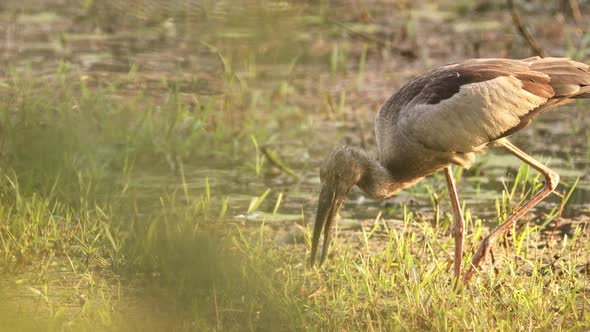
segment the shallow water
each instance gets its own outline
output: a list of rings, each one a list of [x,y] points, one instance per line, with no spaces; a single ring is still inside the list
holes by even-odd
[[[390,50],[411,49],[413,39],[399,39],[400,27],[390,23],[396,19],[403,21],[403,11],[391,11],[390,18],[373,13],[372,23],[342,25],[324,17],[325,5],[285,3],[279,8],[262,8],[249,0],[231,9],[221,2],[209,11],[216,14],[205,19],[198,1],[175,1],[171,7],[136,7],[121,3],[106,1],[84,10],[74,1],[43,2],[41,8],[37,1],[9,2],[0,13],[0,27],[5,37],[0,46],[0,77],[7,77],[9,70],[27,67],[40,75],[52,76],[61,62],[76,65],[91,84],[112,80],[124,80],[118,91],[123,97],[141,91],[157,98],[164,93],[162,79],[175,80],[187,97],[225,94],[227,88],[222,79],[228,63],[236,63],[235,73],[253,89],[265,93],[285,84],[298,111],[293,119],[294,124],[278,123],[271,147],[300,177],[300,181],[281,173],[267,163],[255,179],[234,161],[212,157],[210,162],[185,164],[185,183],[173,172],[141,170],[130,183],[139,196],[157,208],[161,189],[204,191],[206,177],[214,197],[228,197],[230,209],[227,218],[245,218],[252,221],[260,220],[274,209],[278,195],[282,192],[283,198],[277,212],[288,222],[313,223],[316,196],[319,189],[318,166],[334,146],[345,143],[367,146],[369,150],[376,150],[372,130],[372,119],[379,106],[403,81],[432,66],[458,58],[477,56],[498,56],[497,47],[513,36],[501,26],[501,20],[492,12],[480,12],[481,17],[464,18],[447,6],[434,9],[427,3],[415,6],[411,22],[420,26],[415,41],[421,39],[427,45],[416,60],[407,54],[387,55],[384,48],[372,49],[360,75],[358,61],[367,37],[383,40],[399,38]],[[578,177],[579,182],[562,214],[567,218],[589,213],[590,178],[587,174],[590,150],[590,120],[588,103],[580,102],[543,115],[528,129],[515,135],[513,141],[525,150],[545,161],[562,175],[562,183],[557,192],[566,191]],[[485,218],[495,218],[494,205],[505,185],[509,188],[520,164],[519,160],[496,150],[480,159],[474,170],[466,171],[459,185],[460,196],[475,215]],[[445,188],[440,174],[428,178],[384,203],[368,199],[358,189],[351,193],[349,203],[341,210],[344,216],[362,219],[371,218],[382,208],[398,213],[405,202],[418,211],[433,213],[428,189],[445,198]],[[449,35],[467,35],[464,46],[453,42],[446,45],[424,34],[443,20],[456,22]],[[354,21],[355,15],[346,1],[330,5],[331,17],[337,17],[339,22]],[[331,104],[337,104],[346,92],[346,104],[341,114],[324,115],[316,110],[325,107],[326,98],[332,98]],[[253,198],[263,193],[268,187],[272,190],[255,215],[248,216],[246,212]],[[540,205],[539,213],[546,213],[561,201],[554,195]],[[117,14],[121,5],[133,17],[130,22],[104,18]],[[478,39],[489,42],[479,46],[475,55],[468,45]],[[372,8],[390,8],[389,3],[374,1]],[[482,20],[494,23],[482,28],[471,24]],[[342,64],[333,60],[338,51],[345,60]],[[564,47],[560,40],[550,40],[552,47]],[[187,15],[180,16],[174,6],[181,6]],[[478,37],[479,28],[487,33]]]

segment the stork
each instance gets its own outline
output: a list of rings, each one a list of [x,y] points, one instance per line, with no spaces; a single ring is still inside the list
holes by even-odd
[[[379,199],[386,199],[398,192],[413,185],[421,179],[438,171],[444,171],[453,213],[453,235],[455,243],[454,272],[457,277],[462,276],[464,221],[452,171],[453,165],[465,168],[472,166],[477,156],[486,152],[488,147],[502,147],[539,172],[544,178],[544,185],[533,197],[515,210],[504,222],[485,237],[472,257],[471,263],[462,280],[467,282],[481,265],[499,236],[506,232],[524,215],[553,191],[559,182],[559,175],[509,142],[507,137],[528,126],[535,117],[552,108],[580,98],[590,97],[590,66],[564,58],[547,58],[533,57],[525,59],[473,59],[444,66],[430,71],[406,83],[383,104],[375,118],[375,131],[379,157],[374,159],[362,149],[349,146],[337,147],[326,159],[320,169],[321,186],[312,240],[310,263],[314,266],[322,230],[324,238],[319,264],[326,258],[337,213],[350,190],[356,185],[370,196]]]

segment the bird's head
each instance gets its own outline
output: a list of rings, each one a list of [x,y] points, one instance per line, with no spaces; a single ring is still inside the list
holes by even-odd
[[[370,165],[370,158],[363,150],[353,147],[343,146],[334,150],[324,162],[320,170],[321,189],[318,204],[313,236],[310,263],[313,266],[315,262],[321,232],[324,231],[324,244],[319,264],[321,265],[326,256],[331,234],[333,224],[339,209],[342,203],[353,186],[362,181]]]

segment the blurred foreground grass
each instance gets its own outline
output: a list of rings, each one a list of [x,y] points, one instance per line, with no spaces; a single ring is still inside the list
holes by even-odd
[[[228,202],[218,196],[212,197],[207,179],[203,192],[191,192],[185,182],[183,163],[199,163],[201,158],[211,158],[209,147],[223,150],[223,154],[243,153],[228,140],[229,134],[216,132],[214,108],[220,104],[211,98],[185,103],[171,81],[165,99],[146,103],[144,95],[124,100],[118,99],[115,85],[88,88],[84,77],[64,66],[52,77],[37,79],[30,72],[15,73],[3,87],[1,104],[2,158],[0,248],[3,272],[3,306],[7,307],[0,319],[15,324],[14,328],[34,329],[49,326],[53,329],[135,329],[137,324],[149,330],[160,330],[165,322],[174,322],[179,329],[270,329],[286,321],[303,323],[294,287],[284,288],[284,272],[275,268],[277,260],[288,262],[294,259],[269,247],[269,241],[262,230],[241,229],[224,220]],[[181,185],[145,198],[134,185],[138,173],[164,174],[172,172]],[[250,140],[246,125],[233,131],[236,140]],[[146,304],[132,305],[155,297],[153,308]]]

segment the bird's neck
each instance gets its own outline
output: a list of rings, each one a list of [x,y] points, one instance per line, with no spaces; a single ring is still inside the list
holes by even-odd
[[[380,199],[388,198],[400,191],[410,186],[418,180],[402,180],[398,178],[393,174],[377,160],[368,155],[366,152],[362,151],[362,153],[359,153],[357,158],[363,159],[362,162],[365,165],[364,172],[357,185],[361,189],[372,197]]]

